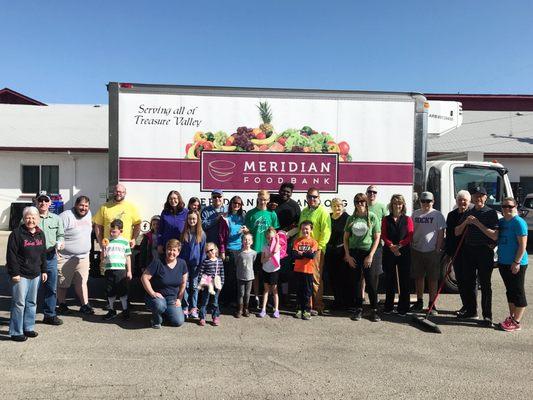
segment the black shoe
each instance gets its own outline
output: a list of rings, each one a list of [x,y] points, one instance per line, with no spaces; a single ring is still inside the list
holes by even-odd
[[[462,306],[459,310],[455,311],[455,314],[458,315],[467,313],[467,309],[466,306]]]
[[[71,314],[71,311],[65,303],[60,303],[57,308],[56,311],[58,314],[63,315],[67,315]]]
[[[27,337],[24,335],[12,335],[11,338],[11,340],[18,342],[23,342],[27,340]]]
[[[379,315],[377,310],[373,310],[371,314],[370,321],[375,322],[380,322],[381,320],[380,316]]]
[[[384,308],[383,310],[383,314],[389,315],[393,313],[394,309],[392,308]]]
[[[128,308],[124,310],[120,313],[120,317],[124,320],[128,320],[130,317],[130,313],[129,308]]]
[[[465,312],[459,313],[457,314],[457,318],[462,320],[471,319],[478,319],[478,315],[477,312],[469,312],[465,310]]]
[[[423,301],[421,300],[417,300],[413,306],[410,309],[411,312],[419,312],[423,311]]]
[[[114,310],[109,310],[107,314],[102,318],[106,321],[108,321],[114,319],[117,315],[116,311]]]
[[[63,321],[59,318],[56,316],[51,317],[45,316],[43,319],[43,323],[46,324],[56,326],[62,325],[63,323]]]
[[[397,312],[398,316],[402,317],[406,317],[407,313],[407,311],[401,310],[402,311],[398,310]]]
[[[90,315],[94,315],[95,313],[94,309],[88,304],[85,304],[80,307],[79,311],[81,314]]]
[[[429,315],[434,316],[438,316],[438,311],[436,307],[437,306],[433,306],[433,307],[429,313]]]
[[[493,323],[492,318],[488,317],[484,317],[482,321],[481,322],[482,325],[488,327],[493,327]]]
[[[362,310],[361,308],[357,308],[351,318],[353,321],[357,321],[361,320],[362,316]]]
[[[34,338],[38,336],[38,333],[34,331],[24,331],[24,336],[28,337],[29,338]]]

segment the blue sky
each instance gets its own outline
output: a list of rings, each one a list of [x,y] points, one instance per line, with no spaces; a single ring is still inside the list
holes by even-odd
[[[202,85],[399,91],[415,91],[429,93],[510,93],[533,94],[533,2],[471,1],[321,1],[308,0],[188,1],[12,1],[2,0],[1,7],[0,41],[1,45],[0,84],[47,103],[107,103],[106,83],[110,81]]]

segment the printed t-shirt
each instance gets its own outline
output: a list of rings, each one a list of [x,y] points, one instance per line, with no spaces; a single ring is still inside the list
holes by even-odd
[[[524,219],[518,216],[515,216],[508,221],[503,218],[499,219],[498,246],[497,252],[498,254],[498,264],[509,265],[519,260],[515,259],[518,246],[517,236],[528,236],[528,227]],[[528,265],[528,255],[526,250],[520,261],[520,265]]]
[[[374,239],[374,233],[381,233],[381,224],[377,216],[373,213],[369,212],[368,217],[363,217],[352,215],[348,218],[344,231],[350,233],[349,242],[349,249],[358,249],[367,251],[371,249]]]
[[[261,252],[266,241],[265,233],[269,227],[279,228],[279,223],[275,212],[268,210],[262,210],[255,208],[246,214],[245,220],[245,224],[253,236],[253,243],[252,247],[257,253]]]
[[[122,270],[126,269],[126,257],[131,255],[131,249],[129,243],[129,241],[122,237],[119,237],[115,239],[110,239],[109,243],[105,251],[105,270]]]
[[[135,205],[124,200],[119,203],[109,202],[103,204],[93,218],[93,222],[104,227],[104,232],[103,237],[107,239],[110,235],[110,223],[116,219],[120,219],[123,223],[123,228],[122,235],[125,239],[130,240],[132,239],[133,229],[133,225],[141,224],[141,218]]]
[[[318,245],[317,241],[311,238],[306,238],[303,237],[296,239],[293,246],[293,250],[307,253],[310,252],[314,252],[318,251]],[[303,258],[299,259],[295,259],[294,271],[308,274],[312,274],[314,270],[314,260],[309,258]]]
[[[183,277],[184,274],[188,273],[186,262],[183,260],[178,258],[175,267],[171,268],[164,262],[160,259],[156,257],[147,268],[147,273],[151,275],[152,277],[150,281],[152,287],[154,291],[159,293],[164,296],[170,296],[177,297],[179,292],[179,288],[182,283]]]
[[[412,217],[414,224],[414,230],[412,248],[417,251],[425,253],[437,250],[436,249],[438,232],[446,228],[446,222],[444,216],[440,211],[433,209],[426,213],[425,213],[420,209],[414,211]]]

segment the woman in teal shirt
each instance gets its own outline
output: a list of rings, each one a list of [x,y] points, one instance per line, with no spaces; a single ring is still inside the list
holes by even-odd
[[[348,219],[344,231],[344,241],[345,259],[349,266],[355,269],[355,282],[359,282],[361,275],[364,275],[369,295],[369,299],[372,312],[370,318],[372,322],[379,322],[380,319],[377,308],[377,289],[379,274],[380,272],[377,265],[372,265],[373,258],[380,241],[381,229],[381,225],[378,217],[373,213],[368,210],[368,203],[366,195],[362,193],[357,193],[354,198],[355,211]],[[363,300],[360,293],[356,293],[356,309],[352,319],[357,321],[361,319],[362,315],[362,306]]]
[[[498,263],[500,274],[506,287],[506,292],[510,314],[499,326],[506,331],[517,331],[521,329],[520,322],[524,314],[527,304],[524,287],[525,281],[525,275],[528,262],[528,256],[526,251],[528,230],[527,223],[520,217],[516,213],[516,200],[513,198],[504,198],[502,205],[503,218],[499,219],[498,240]]]

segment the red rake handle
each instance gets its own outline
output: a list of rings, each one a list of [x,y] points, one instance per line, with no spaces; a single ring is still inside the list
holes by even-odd
[[[464,240],[467,234],[468,226],[467,226],[464,231],[459,242],[453,257],[448,261],[446,268],[446,272],[444,277],[439,287],[436,295],[433,301],[430,305],[426,314],[426,320],[429,316],[431,311],[434,307],[441,293],[446,282],[446,279],[449,275],[453,266],[453,262],[454,262],[462,246]]]

